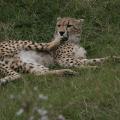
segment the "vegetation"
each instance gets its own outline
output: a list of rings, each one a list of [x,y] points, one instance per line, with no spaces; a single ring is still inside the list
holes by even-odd
[[[48,115],[50,120],[55,120],[59,115],[63,115],[67,120],[120,120],[120,64],[111,61],[100,66],[98,70],[84,69],[77,69],[80,75],[71,77],[71,76],[64,77],[50,76],[44,76],[38,77],[30,75],[24,75],[23,79],[18,81],[9,83],[5,86],[0,86],[0,120],[25,120],[30,119],[32,112],[32,108],[37,105],[41,108],[48,110]],[[27,39],[40,42],[48,42],[52,38],[54,31],[57,16],[58,17],[68,16],[78,18],[84,18],[85,22],[83,28],[83,32],[81,41],[81,45],[85,47],[88,52],[88,58],[102,57],[110,55],[115,55],[120,56],[120,1],[118,0],[0,0],[0,41],[2,41],[10,39],[23,40]],[[21,106],[25,107],[24,103],[27,104],[28,109],[23,114],[19,115]],[[37,97],[41,96],[46,95],[38,101]],[[38,120],[39,115],[35,113],[36,119],[34,120]],[[48,100],[44,100],[45,96],[48,96]]]

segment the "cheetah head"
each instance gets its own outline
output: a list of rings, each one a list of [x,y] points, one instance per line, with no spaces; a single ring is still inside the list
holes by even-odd
[[[79,44],[80,40],[80,36],[82,31],[82,24],[84,20],[85,19],[78,19],[67,17],[59,18],[61,17],[57,18],[56,28],[55,31],[55,35],[58,35],[62,36],[72,42],[76,44]]]

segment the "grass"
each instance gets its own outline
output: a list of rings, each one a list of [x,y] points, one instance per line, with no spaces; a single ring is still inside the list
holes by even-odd
[[[24,75],[22,80],[7,84],[7,85],[0,88],[0,120],[27,120],[31,113],[33,106],[37,104],[40,108],[43,107],[47,110],[50,118],[50,120],[55,120],[57,116],[61,114],[68,120],[119,120],[120,118],[120,64],[113,62],[109,62],[99,67],[101,68],[97,70],[89,70],[91,69],[81,70],[77,69],[79,76],[70,77],[44,76],[38,77],[30,75]],[[26,0],[0,0],[0,41],[2,41],[10,39],[23,40],[27,39],[40,42],[45,42],[49,41],[52,37],[54,30],[57,16],[68,16],[78,18],[84,18],[85,22],[83,28],[83,33],[81,41],[81,44],[85,47],[88,52],[88,58],[101,57],[111,55],[120,55],[120,16],[119,12],[120,4],[119,0],[79,0]],[[30,103],[28,111],[26,109],[26,112],[20,116],[16,116],[16,112],[20,109],[23,103]],[[39,94],[42,94],[48,96],[48,100],[37,100]],[[11,100],[10,95],[17,96],[17,98]],[[37,114],[35,120],[39,119]],[[38,90],[34,90],[35,87]]]

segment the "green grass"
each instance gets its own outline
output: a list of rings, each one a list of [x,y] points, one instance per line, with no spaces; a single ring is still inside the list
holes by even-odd
[[[109,62],[99,67],[101,68],[97,70],[89,70],[91,69],[81,70],[77,69],[80,75],[72,77],[70,76],[65,77],[49,76],[45,76],[37,77],[30,75],[24,75],[22,80],[10,83],[5,86],[0,87],[0,120],[27,120],[31,113],[32,108],[36,103],[39,107],[43,107],[48,110],[50,120],[55,120],[57,116],[61,114],[68,120],[120,120],[120,63]],[[120,55],[120,14],[119,10],[120,6],[120,0],[55,0],[0,0],[0,41],[2,41],[10,39],[23,40],[27,39],[40,42],[47,42],[51,39],[54,32],[55,25],[57,17],[62,16],[68,16],[78,18],[84,18],[85,22],[83,28],[83,33],[81,41],[81,44],[85,47],[88,52],[88,58],[102,57],[110,55]],[[20,116],[16,116],[16,113],[24,102],[29,103],[28,108],[25,113]],[[37,100],[39,94],[42,94],[48,96],[48,101]],[[18,98],[11,100],[10,97],[12,95],[18,96]],[[37,91],[33,90],[35,86],[39,89]],[[36,114],[35,120],[37,120],[38,115]],[[26,93],[22,94],[23,90]],[[19,98],[20,95],[23,98]]]

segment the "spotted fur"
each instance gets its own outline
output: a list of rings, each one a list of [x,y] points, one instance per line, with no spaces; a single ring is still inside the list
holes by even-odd
[[[49,70],[49,68],[45,66],[44,66],[43,62],[49,57],[47,56],[51,57],[50,54],[50,52],[55,50],[57,46],[62,42],[65,40],[61,37],[56,37],[52,42],[48,43],[38,43],[30,41],[20,41],[22,40],[17,41],[11,40],[13,41],[5,41],[0,43],[0,74],[4,77],[0,79],[0,84],[1,84],[21,78],[21,72],[24,73],[32,73],[36,75],[54,74],[61,75],[68,73],[66,74],[72,74],[73,72],[73,71],[69,69],[55,70]],[[46,56],[44,57],[40,55],[43,53],[45,53]],[[41,61],[39,60],[43,57],[44,58],[43,61]],[[49,59],[46,61],[50,61],[50,57]]]

